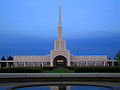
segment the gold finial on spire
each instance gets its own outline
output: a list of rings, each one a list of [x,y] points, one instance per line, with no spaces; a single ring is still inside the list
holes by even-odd
[[[61,6],[59,6],[59,9],[61,9]]]

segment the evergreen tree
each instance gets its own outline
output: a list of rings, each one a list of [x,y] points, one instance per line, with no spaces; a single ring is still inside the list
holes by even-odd
[[[6,59],[9,60],[13,60],[12,56],[10,56]]]
[[[119,51],[116,55],[117,60],[120,61],[120,49]]]
[[[1,60],[6,60],[4,56],[2,56]]]

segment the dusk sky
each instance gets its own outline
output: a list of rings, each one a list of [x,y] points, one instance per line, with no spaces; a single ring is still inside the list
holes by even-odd
[[[67,49],[69,49],[70,50],[72,54],[79,55],[106,55],[113,58],[120,48],[120,0],[0,0],[0,57],[4,56],[13,55],[11,56],[22,55],[45,55],[50,53],[50,50],[54,49],[53,48],[54,43],[53,43],[57,38],[57,30],[59,15],[59,5],[61,5],[62,9],[61,13],[62,15],[63,35],[63,39],[66,40],[67,44]]]

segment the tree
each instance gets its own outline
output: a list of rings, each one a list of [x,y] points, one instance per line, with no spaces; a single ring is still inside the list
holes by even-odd
[[[119,51],[116,55],[117,60],[120,61],[120,49]]]
[[[13,60],[12,56],[10,56],[6,59],[9,60]]]
[[[4,56],[2,56],[1,60],[6,60]]]

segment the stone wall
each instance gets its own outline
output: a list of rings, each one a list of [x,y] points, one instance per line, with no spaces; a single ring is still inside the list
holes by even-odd
[[[103,55],[71,55],[70,58],[71,63],[70,61],[71,65],[72,66],[106,66],[107,56]]]
[[[37,62],[42,61],[47,62],[45,61],[50,61],[50,55],[46,55],[48,56],[14,56],[14,61],[17,62]]]
[[[107,56],[103,55],[70,55],[70,60],[75,61],[102,61],[107,60]]]

